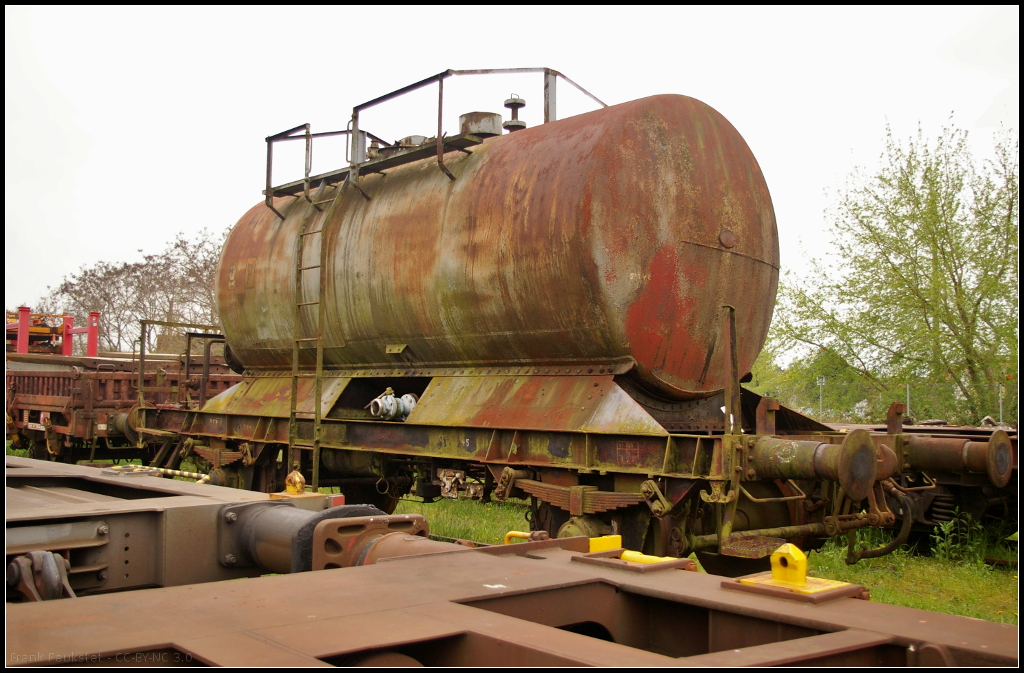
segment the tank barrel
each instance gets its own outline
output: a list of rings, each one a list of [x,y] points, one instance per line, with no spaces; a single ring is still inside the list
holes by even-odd
[[[320,202],[331,203],[306,233],[300,233],[306,219],[304,200],[280,202],[281,219],[263,205],[254,206],[232,229],[222,253],[218,279],[218,307],[231,352],[250,370],[287,370],[297,338],[311,358],[313,307],[296,314],[295,305],[315,307],[322,314],[324,369],[391,373],[485,369],[492,375],[512,367],[539,366],[551,374],[629,372],[642,386],[671,400],[704,399],[725,386],[719,356],[724,350],[720,325],[722,304],[736,307],[736,331],[744,336],[734,357],[741,377],[760,352],[772,313],[778,283],[778,237],[766,181],[751,151],[736,129],[711,106],[685,96],[652,96],[503,135],[476,136],[471,150],[454,154],[447,150],[444,163],[457,181],[417,163],[388,167],[386,178],[367,167],[359,179],[359,191],[328,183]],[[295,282],[296,259],[314,260]],[[525,192],[521,176],[544,175]],[[515,96],[506,101],[515,112],[524,102]],[[323,273],[323,305],[318,294],[320,269]],[[640,159],[643,170],[622,171]],[[302,238],[296,248],[279,242]]]

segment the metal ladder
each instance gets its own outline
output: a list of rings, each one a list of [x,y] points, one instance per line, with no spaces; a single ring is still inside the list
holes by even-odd
[[[324,217],[316,217],[323,214],[319,201],[327,183],[322,182],[313,198],[309,201],[296,237],[295,301],[293,318],[294,324],[289,423],[289,465],[301,464],[300,452],[304,449],[312,449],[312,486],[315,493],[319,486],[321,442],[322,438],[322,396],[324,307],[322,301],[324,286],[324,276],[321,265],[324,259],[325,238],[322,234],[323,228],[329,220],[341,195],[341,189]],[[300,378],[314,378],[313,437],[311,441],[298,438],[298,386]],[[316,349],[315,372],[300,372],[300,354],[302,344],[315,342]],[[317,295],[314,301],[303,301],[304,273],[314,271],[318,272]],[[306,337],[302,325],[303,311],[316,306],[316,336]],[[316,260],[304,260],[306,237],[321,234],[319,244],[311,247],[316,253]],[[320,223],[320,227],[310,230],[310,225]]]

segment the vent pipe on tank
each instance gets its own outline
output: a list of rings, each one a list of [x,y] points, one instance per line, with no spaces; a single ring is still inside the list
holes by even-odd
[[[512,111],[512,119],[505,121],[502,126],[511,133],[512,132],[518,131],[526,128],[526,123],[518,118],[518,110],[526,105],[525,101],[513,93],[509,99],[505,100],[504,106]]]

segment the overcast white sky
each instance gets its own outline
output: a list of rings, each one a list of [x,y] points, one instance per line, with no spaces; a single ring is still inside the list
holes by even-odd
[[[855,165],[875,166],[888,120],[898,138],[913,135],[919,122],[934,137],[952,113],[982,151],[999,125],[1019,129],[1019,8],[938,7],[880,8],[542,8],[476,5],[469,8],[300,8],[5,8],[5,304],[33,303],[66,275],[95,262],[139,259],[138,249],[158,253],[176,232],[222,231],[262,197],[266,136],[309,121],[316,132],[345,128],[352,106],[445,69],[543,66],[560,70],[610,105],[660,93],[686,94],[714,106],[738,128],[759,160],[775,202],[784,268],[800,268],[803,250],[822,251],[826,192],[838,188]],[[523,116],[532,126],[542,114],[541,78],[537,76],[457,77],[446,84],[446,132],[457,133],[457,114],[473,110],[504,112],[501,101],[513,91],[528,100]],[[437,93],[431,91],[366,113],[361,126],[389,140],[411,134],[434,135]],[[340,167],[340,141],[316,146],[314,172]],[[301,156],[284,154],[276,161],[275,184],[301,176]],[[558,117],[591,109],[585,98],[560,87]]]

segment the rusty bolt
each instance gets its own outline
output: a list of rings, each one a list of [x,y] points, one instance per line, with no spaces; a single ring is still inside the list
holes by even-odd
[[[106,570],[100,570],[97,574],[99,580],[106,580],[108,577],[108,571]]]
[[[735,468],[734,468],[736,472],[743,472],[743,468],[744,469],[742,465],[736,465]]]
[[[232,554],[226,554],[223,558],[223,563],[230,566],[235,564],[237,561],[236,557]]]
[[[97,534],[102,535],[107,535],[109,532],[109,528],[106,524],[102,524],[97,527]]]
[[[756,477],[756,472],[753,468],[749,468],[748,470],[747,468],[746,475],[747,479],[752,480]]]
[[[227,523],[234,523],[238,518],[237,512],[231,511],[225,514],[224,518]]]

